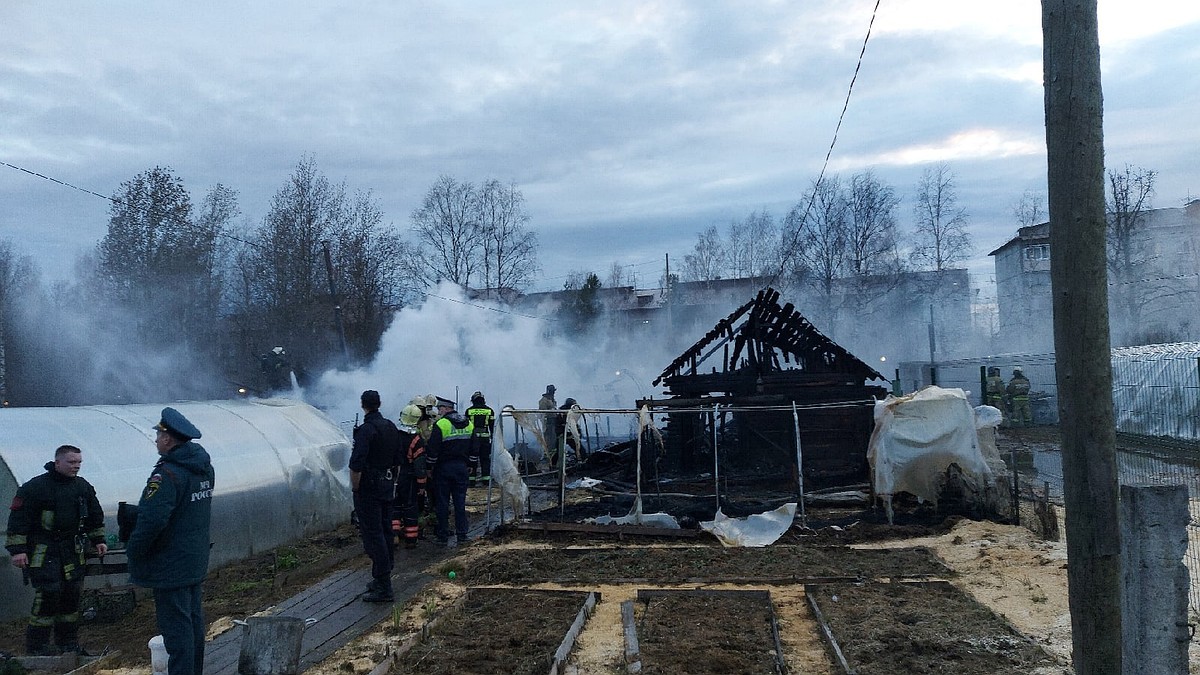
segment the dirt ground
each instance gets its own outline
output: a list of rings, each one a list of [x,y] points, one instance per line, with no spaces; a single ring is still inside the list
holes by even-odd
[[[426,587],[379,627],[343,648],[308,673],[323,675],[366,674],[407,641],[414,644],[422,626],[438,617],[432,639],[459,619],[488,615],[494,610],[464,610],[467,588],[545,591],[596,591],[601,597],[576,642],[568,663],[578,673],[624,673],[624,640],[620,604],[646,589],[759,590],[768,592],[776,618],[782,657],[792,672],[839,673],[806,594],[806,583],[832,628],[859,672],[951,672],[969,675],[999,672],[1068,673],[1071,648],[1064,541],[1043,541],[1026,528],[958,517],[911,519],[889,526],[872,512],[845,508],[809,513],[812,529],[793,528],[777,543],[767,548],[727,549],[705,535],[689,540],[511,532],[488,536],[459,549],[452,560],[431,563],[431,571],[443,579]],[[237,619],[275,604],[342,566],[367,564],[355,532],[349,527],[215,571],[206,584],[206,609],[214,635]],[[112,623],[88,623],[83,630],[84,643],[90,650],[119,649],[122,657],[103,675],[131,675],[149,672],[147,641],[153,633],[153,602],[145,598],[127,615]],[[719,605],[676,612],[657,613],[653,602],[639,604],[638,622],[647,630],[647,672],[656,638],[670,652],[691,653],[720,639],[699,634],[700,625],[668,626],[668,617],[712,617],[732,635],[730,610]],[[465,629],[473,641],[495,645],[516,639],[551,610],[544,597],[515,595],[500,604],[510,619],[485,621]],[[23,621],[0,624],[0,650],[20,652]],[[398,659],[430,665],[449,649],[427,648]],[[757,628],[747,649],[730,643],[727,650],[767,659]],[[1053,443],[1053,435],[1037,431],[1026,437],[1014,433],[1000,442]],[[1007,669],[972,660],[982,651],[1009,659]],[[950,639],[965,650],[952,656],[937,645]],[[1192,673],[1200,673],[1200,652],[1192,643]],[[533,629],[530,634],[550,633],[561,639],[560,628]],[[743,672],[775,672],[763,662]],[[945,639],[916,637],[920,628]],[[961,631],[972,625],[982,626],[964,637]],[[472,502],[482,501],[482,491],[472,491]],[[899,584],[933,580],[946,584]]]

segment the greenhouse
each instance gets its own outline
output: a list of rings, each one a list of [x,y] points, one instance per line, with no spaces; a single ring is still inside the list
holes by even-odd
[[[346,434],[327,415],[309,405],[283,398],[170,403],[204,432],[199,442],[210,453],[216,476],[213,511],[211,566],[215,567],[336,526],[348,520],[352,509],[347,468],[351,447]],[[158,422],[163,405],[131,405],[58,408],[0,408],[0,500],[9,505],[19,485],[41,473],[59,445],[73,444],[83,450],[82,476],[94,485],[106,515],[106,528],[115,535],[118,503],[136,503],[157,458],[152,427]],[[4,551],[0,560],[0,618],[23,617],[33,596]]]

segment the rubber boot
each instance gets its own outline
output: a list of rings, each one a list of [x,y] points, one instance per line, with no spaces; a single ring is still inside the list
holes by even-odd
[[[26,654],[33,656],[40,656],[53,655],[57,652],[51,649],[50,644],[53,628],[50,626],[27,626],[26,633]]]
[[[391,602],[394,598],[393,592],[390,579],[386,580],[374,580],[375,588],[362,596],[364,602],[374,603]]]
[[[79,624],[76,622],[57,622],[53,628],[55,644],[62,653],[73,652],[80,652],[79,637]]]

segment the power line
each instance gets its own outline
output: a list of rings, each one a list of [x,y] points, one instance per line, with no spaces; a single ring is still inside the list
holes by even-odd
[[[26,173],[34,176],[81,192],[99,197],[107,201],[114,202],[119,201],[111,197],[100,194],[91,190],[74,185],[50,176],[2,161],[0,161],[3,165],[18,171]]]
[[[875,4],[856,64],[830,144],[813,190],[800,222],[806,221],[817,196],[817,188],[822,182],[833,152],[845,116],[847,111],[853,89],[864,59],[865,53],[881,1],[877,0]],[[779,271],[771,278],[771,286],[783,273],[786,262],[793,254],[798,245],[799,239],[798,235],[792,237],[789,244],[780,257]]]

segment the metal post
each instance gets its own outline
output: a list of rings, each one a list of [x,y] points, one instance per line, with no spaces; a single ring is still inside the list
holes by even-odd
[[[1010,452],[1010,457],[1012,476],[1011,507],[1013,514],[1013,524],[1019,525],[1020,521],[1019,506],[1020,506],[1019,489],[1019,475],[1017,465],[1017,459],[1016,448],[1015,444]]]
[[[797,407],[795,401],[792,401],[796,453],[798,506],[802,524],[806,524],[806,516],[804,500],[803,470],[801,441]]]
[[[719,480],[719,464],[718,441],[717,425],[719,404],[714,404],[712,420],[712,439],[714,462],[713,467],[715,503],[717,511],[721,510]]]
[[[642,499],[642,448],[645,429],[642,423],[642,416],[640,410],[638,413],[638,435],[636,449],[636,457],[637,465],[636,478],[635,503],[634,510],[637,514],[637,524],[640,524],[640,518]]]
[[[934,321],[934,307],[930,303],[929,310],[929,321],[928,330],[929,352],[930,376],[930,385],[937,385],[935,361],[935,349],[936,341]]]

